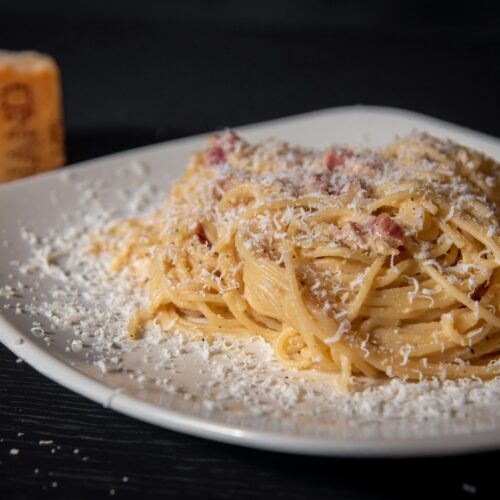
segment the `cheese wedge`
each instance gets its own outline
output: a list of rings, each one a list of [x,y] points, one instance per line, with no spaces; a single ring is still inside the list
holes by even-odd
[[[62,119],[62,109],[59,70],[54,60],[49,56],[34,52],[20,52],[0,51],[0,183],[63,166],[65,161]]]

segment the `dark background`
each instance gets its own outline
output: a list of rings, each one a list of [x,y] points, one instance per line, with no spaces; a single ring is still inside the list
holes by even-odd
[[[326,1],[322,0],[188,1],[30,1],[0,0],[0,48],[34,49],[52,54],[60,64],[63,82],[68,158],[70,163],[129,148],[229,126],[235,126],[322,108],[360,103],[408,108],[500,137],[499,89],[500,85],[500,17],[494,1]],[[116,498],[156,496],[246,498],[272,495],[278,498],[394,499],[451,498],[499,498],[495,470],[500,453],[450,458],[410,460],[357,460],[296,457],[230,447],[155,428],[104,409],[60,387],[35,372],[0,347],[0,498],[109,498],[114,488]],[[9,455],[10,448],[21,449],[18,456]],[[54,440],[52,445],[39,445],[39,440]]]

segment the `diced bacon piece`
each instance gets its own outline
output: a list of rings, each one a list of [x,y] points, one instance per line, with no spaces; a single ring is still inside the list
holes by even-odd
[[[220,165],[226,162],[227,153],[233,151],[237,143],[241,141],[241,139],[237,133],[229,129],[220,134],[215,134],[209,138],[209,146],[205,151],[205,158],[210,165]]]
[[[488,289],[489,285],[488,281],[477,286],[474,290],[470,296],[471,299],[475,301],[480,301],[480,300],[484,295]]]
[[[392,219],[387,213],[378,214],[373,221],[370,228],[372,232],[378,234],[390,245],[396,247],[400,247],[403,243],[404,231],[399,224]]]
[[[332,186],[331,185],[330,181],[322,174],[315,174],[313,178],[313,183],[312,181],[313,188],[317,191],[329,193]]]
[[[347,149],[342,148],[340,149],[334,149],[328,150],[324,153],[323,157],[323,161],[327,168],[331,171],[340,166],[344,165],[345,161],[353,156],[353,152]]]
[[[205,157],[209,164],[214,165],[220,165],[225,163],[226,157],[224,150],[221,146],[215,146],[208,148],[205,152]]]
[[[198,237],[199,241],[203,244],[209,242],[202,224],[199,221],[196,225],[194,230],[194,234]]]
[[[221,199],[224,193],[228,191],[237,185],[239,181],[236,175],[232,174],[230,176],[224,179],[217,180],[215,183],[214,195],[217,200]]]

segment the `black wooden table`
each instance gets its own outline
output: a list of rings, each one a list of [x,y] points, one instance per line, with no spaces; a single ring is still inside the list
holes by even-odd
[[[498,14],[481,1],[411,2],[354,0],[337,5],[325,0],[300,1],[206,2],[112,0],[105,2],[30,1],[0,2],[0,46],[13,49],[33,48],[53,54],[61,66],[64,86],[68,156],[71,163],[124,149],[223,127],[234,126],[326,107],[361,103],[408,108],[500,136],[498,93],[500,86],[500,26]],[[251,498],[270,496],[289,499],[352,499],[499,498],[496,470],[500,453],[412,460],[364,460],[302,457],[244,449],[182,435],[148,425],[103,408],[49,381],[0,346],[0,498],[26,499],[47,498],[63,499],[168,497]]]

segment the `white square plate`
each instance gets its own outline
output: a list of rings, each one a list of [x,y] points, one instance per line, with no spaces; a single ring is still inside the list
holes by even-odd
[[[445,419],[437,417],[424,424],[408,418],[370,420],[357,418],[324,421],[310,417],[292,425],[284,418],[268,419],[259,414],[242,416],[238,421],[227,412],[211,412],[195,401],[188,400],[179,393],[162,394],[158,389],[149,389],[127,377],[125,372],[102,373],[90,362],[93,358],[67,348],[68,342],[75,338],[70,328],[53,331],[50,345],[31,333],[34,318],[27,314],[16,314],[16,304],[21,308],[49,291],[54,282],[43,277],[38,288],[25,288],[14,297],[0,299],[0,303],[10,303],[13,308],[0,310],[0,340],[14,353],[47,377],[84,396],[120,412],[163,427],[207,438],[258,448],[299,453],[346,456],[410,456],[453,453],[490,449],[500,446],[500,405],[495,404],[485,407],[470,406],[466,414]],[[117,189],[131,189],[134,176],[122,174],[133,164],[139,162],[148,166],[147,181],[166,189],[184,170],[189,153],[204,146],[207,136],[198,136],[143,148],[86,162],[75,168],[45,174],[0,186],[0,287],[21,279],[31,287],[35,278],[18,275],[13,261],[24,262],[29,258],[31,250],[25,238],[21,238],[20,227],[26,224],[40,237],[52,228],[56,230],[67,224],[64,217],[82,209],[81,193],[75,186],[98,181],[108,186],[108,196],[104,203],[111,209],[121,207]],[[252,142],[272,136],[305,146],[324,147],[334,143],[361,144],[375,146],[386,144],[397,135],[403,135],[416,129],[452,139],[485,152],[496,159],[500,159],[500,140],[463,128],[414,113],[386,108],[356,106],[327,110],[240,128],[239,132]],[[191,368],[186,365],[184,374],[188,379]]]

